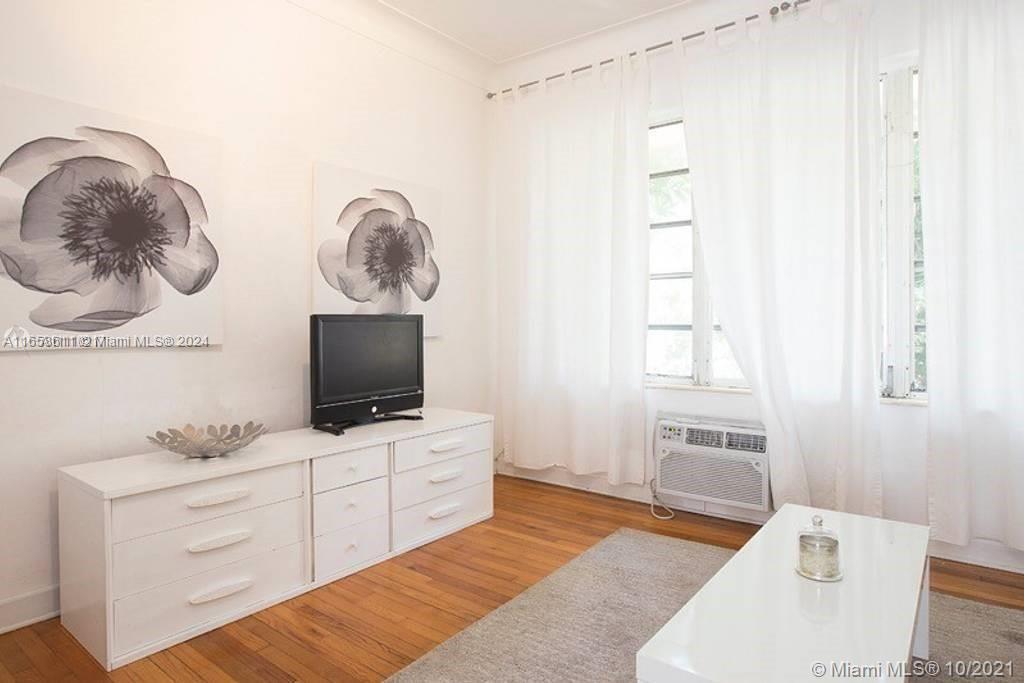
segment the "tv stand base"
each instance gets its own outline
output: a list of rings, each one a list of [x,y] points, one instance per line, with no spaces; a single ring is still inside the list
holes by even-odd
[[[374,416],[370,421],[362,421],[354,420],[337,423],[326,423],[313,425],[313,429],[321,431],[337,436],[344,434],[346,429],[363,425],[384,422],[400,420],[408,420],[412,421],[423,420],[422,414],[412,414],[393,413]]]

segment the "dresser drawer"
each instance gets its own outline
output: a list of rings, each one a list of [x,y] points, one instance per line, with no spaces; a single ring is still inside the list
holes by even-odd
[[[113,597],[117,599],[237,561],[300,542],[303,538],[304,520],[303,498],[293,499],[221,517],[185,527],[162,532],[114,544],[112,552],[112,581]]]
[[[418,543],[444,534],[451,530],[493,514],[492,491],[492,481],[487,482],[459,491],[398,511],[394,513],[394,549],[400,551]]]
[[[387,460],[388,450],[386,444],[339,454],[318,458],[313,461],[313,491],[318,493],[387,475]]]
[[[465,428],[440,432],[426,436],[397,442],[395,446],[395,471],[400,472],[490,448],[492,447],[492,428],[490,422]]]
[[[112,539],[114,543],[158,532],[188,525],[240,511],[300,496],[304,489],[304,463],[294,463],[265,469],[217,478],[114,500],[112,506]]]
[[[213,620],[227,618],[249,606],[271,599],[304,585],[304,559],[303,544],[300,543],[250,558],[179,581],[114,601],[114,616],[115,653],[121,655]]]
[[[313,524],[314,534],[318,536],[359,523],[374,517],[387,514],[389,509],[388,498],[388,479],[384,477],[314,495],[313,507],[314,511]]]
[[[437,497],[487,481],[493,477],[492,453],[490,449],[395,474],[393,482],[393,509],[403,509]]]
[[[389,539],[388,518],[386,514],[346,528],[317,537],[314,541],[314,553],[315,579],[319,581],[371,560],[384,555],[389,551]]]

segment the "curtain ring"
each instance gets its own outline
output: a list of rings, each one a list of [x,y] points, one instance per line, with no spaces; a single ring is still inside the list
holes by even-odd
[[[780,12],[784,12],[796,6],[788,1],[785,1],[778,6],[774,6],[770,8],[769,12],[772,19],[775,19]]]

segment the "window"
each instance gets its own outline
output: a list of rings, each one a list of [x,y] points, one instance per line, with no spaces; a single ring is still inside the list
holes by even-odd
[[[652,126],[649,132],[650,178],[649,182],[650,272],[647,351],[647,373],[651,381],[659,382],[741,386],[745,384],[727,341],[713,313],[699,254],[699,231],[694,224],[683,122],[677,120]]]
[[[887,74],[882,78],[882,94],[885,140],[883,272],[885,284],[883,350],[881,383],[883,396],[906,397],[925,392],[927,388],[927,320],[920,187],[920,156],[918,125],[918,76],[914,69],[900,69]]]

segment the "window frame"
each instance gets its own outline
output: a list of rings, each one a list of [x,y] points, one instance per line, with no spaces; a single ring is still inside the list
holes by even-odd
[[[919,137],[916,124],[914,91],[917,69],[913,66],[892,70],[882,75],[884,154],[884,190],[882,198],[883,236],[883,310],[882,349],[880,367],[880,387],[882,398],[919,399],[926,397],[927,376],[923,388],[916,377],[915,338],[916,332],[923,332],[927,340],[927,313],[923,325],[917,324],[915,301],[915,277],[917,265],[923,266],[923,259],[916,259],[915,248],[916,215],[920,208],[920,198],[915,189],[915,148]]]
[[[654,330],[689,331],[691,335],[692,349],[691,375],[670,375],[645,372],[645,380],[648,385],[690,387],[710,387],[726,389],[749,389],[747,381],[734,378],[718,380],[713,376],[713,352],[714,332],[721,331],[721,326],[714,324],[712,308],[700,244],[700,227],[691,195],[691,219],[674,221],[653,221],[648,223],[647,229],[652,230],[677,227],[689,227],[691,231],[692,270],[688,272],[670,273],[648,273],[648,280],[690,279],[692,284],[692,322],[688,324],[647,324],[647,334]],[[648,173],[648,182],[659,178],[690,174],[689,166]],[[648,132],[663,127],[684,124],[681,117],[649,123]]]

